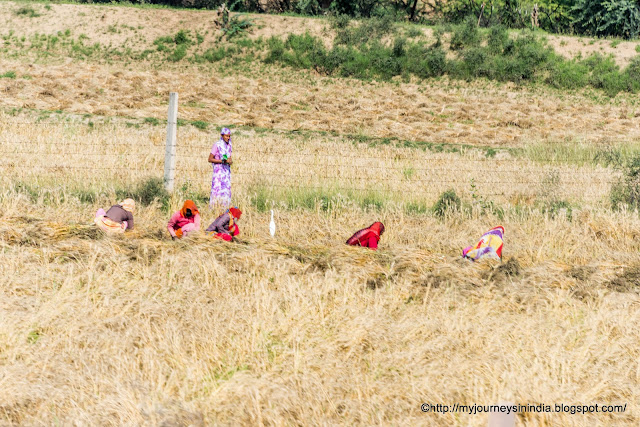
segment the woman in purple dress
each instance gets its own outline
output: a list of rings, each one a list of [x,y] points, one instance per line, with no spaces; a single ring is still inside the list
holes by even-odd
[[[230,167],[232,164],[232,160],[231,156],[232,152],[231,131],[227,128],[221,129],[221,137],[213,146],[207,162],[213,163],[213,174],[210,197],[210,207],[213,208],[227,209],[231,204],[231,172]]]

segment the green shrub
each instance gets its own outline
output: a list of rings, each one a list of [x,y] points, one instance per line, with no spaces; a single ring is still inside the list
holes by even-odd
[[[461,25],[455,27],[453,33],[450,44],[450,48],[453,50],[460,50],[466,47],[474,47],[480,45],[481,37],[476,23],[476,19],[472,16],[468,16]]]
[[[75,191],[74,195],[76,196],[81,203],[93,204],[94,203],[98,200],[99,195],[95,190],[85,189],[81,189],[76,191]]]
[[[223,14],[221,23],[221,29],[223,32],[223,36],[227,38],[228,40],[234,37],[244,35],[248,33],[254,24],[252,19],[244,18],[237,14],[231,15],[227,10]]]
[[[554,58],[553,50],[545,44],[530,31],[522,32],[512,43],[507,43],[504,50],[504,57],[509,59],[512,54],[514,60],[511,67],[506,67],[501,70],[500,78],[497,80],[518,82],[522,80],[531,80],[537,72],[544,72],[548,65]]]
[[[476,77],[482,77],[480,76],[491,77],[494,73],[490,66],[487,66],[488,53],[485,48],[477,47],[472,47],[474,48],[465,49],[463,53],[463,59],[459,68],[458,69],[460,78],[468,79],[469,80]]]
[[[602,90],[610,96],[614,96],[621,91],[640,91],[640,59],[635,60],[622,72],[612,58],[597,54],[583,60],[567,60],[556,54],[546,42],[531,31],[524,30],[514,38],[510,38],[505,27],[492,27],[484,38],[472,19],[468,19],[454,30],[451,44],[455,57],[449,60],[440,42],[430,45],[420,41],[412,42],[398,36],[389,43],[369,35],[389,30],[380,20],[369,20],[354,28],[340,21],[342,40],[337,37],[332,48],[327,51],[321,39],[308,33],[301,35],[292,34],[284,41],[274,36],[267,40],[267,53],[264,59],[265,63],[276,63],[302,69],[312,69],[322,74],[367,79],[389,80],[396,76],[407,77],[412,74],[421,78],[432,78],[447,74],[452,78],[470,80],[481,77],[504,82],[508,81],[520,84],[530,82],[543,82],[561,89],[578,89],[589,86]],[[214,54],[221,58],[223,50],[205,52],[207,58]],[[358,32],[370,27],[370,31],[364,36]]]
[[[618,209],[625,206],[633,210],[640,210],[640,153],[636,153],[628,159],[622,168],[622,177],[617,182],[613,184],[610,194],[611,208]]]
[[[150,124],[155,126],[160,124],[160,120],[156,118],[152,117],[145,117],[143,121],[144,124]]]
[[[346,15],[359,18],[368,18],[372,17],[380,5],[380,0],[334,0],[331,2],[330,9],[335,13],[341,15]]]
[[[176,62],[182,60],[187,54],[188,49],[193,43],[187,31],[183,30],[179,30],[174,36],[165,36],[155,39],[153,43],[159,52],[170,52],[167,57],[168,61]]]
[[[546,214],[551,218],[556,218],[562,215],[568,220],[571,221],[572,219],[572,207],[570,203],[565,200],[555,200],[544,203],[542,208],[542,212]]]
[[[640,91],[640,56],[636,56],[636,57],[632,59],[630,63],[624,72],[627,78],[628,84],[628,90],[635,92]]]
[[[593,161],[596,164],[602,165],[603,167],[607,167],[612,166],[617,169],[620,169],[623,165],[623,157],[620,149],[618,148],[609,147],[607,148],[598,150],[594,156]]]
[[[193,43],[187,32],[184,30],[179,30],[175,35],[173,39],[174,43],[177,45],[184,45],[189,46]]]
[[[150,177],[140,181],[133,191],[120,189],[115,191],[119,199],[132,198],[144,206],[148,206],[157,201],[166,209],[169,205],[170,195],[165,188],[164,185],[163,179],[155,177]]]
[[[578,0],[572,10],[575,15],[573,23],[577,33],[601,37],[613,36],[628,39],[637,38],[640,31],[640,8],[637,3],[632,0]]]
[[[197,206],[207,206],[209,202],[209,193],[195,189],[191,181],[187,180],[178,188],[178,193],[180,200],[190,200],[194,201]]]
[[[32,6],[26,5],[28,6],[23,6],[15,10],[14,13],[19,16],[26,16],[31,18],[40,16],[40,13],[35,10]]]
[[[413,26],[406,31],[406,37],[411,38],[415,38],[419,37],[423,35],[423,32],[419,27]]]
[[[223,60],[227,55],[226,49],[223,46],[218,48],[212,48],[208,49],[201,55],[196,55],[195,57],[197,62],[205,61],[210,62],[217,62]]]
[[[349,15],[343,14],[335,14],[330,20],[330,22],[331,28],[336,29],[342,29],[347,28],[349,27],[351,22],[351,18]]]
[[[285,45],[288,50],[291,54],[283,57],[284,61],[289,65],[298,68],[315,68],[324,62],[325,50],[324,45],[320,39],[309,34],[309,32],[302,35],[290,34]]]
[[[576,89],[585,87],[589,81],[589,67],[576,61],[554,61],[549,74],[545,81],[552,86],[557,88],[568,89]]]
[[[410,214],[416,215],[425,214],[429,212],[431,212],[431,208],[425,203],[419,202],[409,202],[404,205],[404,209],[405,213]]]
[[[185,45],[178,45],[176,48],[167,58],[169,61],[176,62],[182,60],[187,54],[187,46]]]
[[[434,46],[428,47],[418,44],[412,44],[407,48],[406,59],[406,70],[422,78],[428,78],[441,76],[447,72],[447,65],[446,54],[441,46]]]
[[[198,120],[194,121],[192,121],[191,124],[195,127],[201,130],[205,130],[207,129],[209,124],[206,122]]]
[[[449,189],[441,194],[432,209],[435,216],[442,218],[448,214],[452,212],[456,212],[460,210],[461,206],[461,201],[454,189]]]
[[[498,25],[491,27],[488,37],[488,41],[487,43],[490,53],[495,54],[502,54],[506,45],[509,40],[509,35],[505,26]]]
[[[619,67],[615,62],[613,56],[604,56],[596,53],[583,61],[591,70],[591,74],[589,80],[589,84],[595,88],[604,90],[610,96],[615,96],[618,92],[628,90],[628,77],[621,73]]]
[[[13,183],[13,191],[16,193],[23,194],[29,197],[32,202],[37,202],[39,198],[40,194],[40,190],[37,185],[33,185],[22,181],[18,181]]]
[[[322,8],[317,0],[298,0],[295,5],[295,8],[297,12],[304,15],[308,15],[313,16],[318,15],[322,13]]]
[[[391,32],[393,28],[393,20],[388,16],[381,18],[373,18],[360,21],[356,27],[351,21],[345,26],[336,28],[335,44],[340,44],[348,46],[355,46],[369,43],[380,39]]]

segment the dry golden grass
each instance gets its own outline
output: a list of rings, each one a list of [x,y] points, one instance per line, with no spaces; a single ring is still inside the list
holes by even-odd
[[[106,45],[123,46],[135,48],[153,48],[153,41],[159,37],[176,34],[180,29],[196,31],[202,36],[204,44],[216,44],[221,33],[217,23],[218,15],[217,11],[199,10],[147,9],[117,6],[69,4],[49,4],[50,10],[41,4],[27,4],[40,16],[34,17],[15,13],[26,4],[21,2],[1,1],[0,6],[0,21],[1,35],[13,31],[18,34],[28,36],[35,34],[56,34],[70,29],[75,37],[85,34],[88,44],[99,43]],[[250,35],[251,38],[278,36],[285,36],[291,33],[301,34],[308,32],[314,35],[327,37],[327,22],[324,20],[261,14],[243,14],[242,16],[252,20],[254,25]]]
[[[519,414],[518,425],[547,426],[637,425],[640,396],[639,336],[640,220],[636,213],[609,211],[606,203],[614,171],[585,162],[578,166],[534,162],[537,150],[634,146],[638,140],[637,108],[629,97],[605,104],[584,96],[484,84],[373,84],[258,68],[230,78],[208,69],[167,67],[154,71],[148,64],[30,63],[25,58],[0,58],[0,71],[16,70],[18,79],[0,79],[3,110],[25,107],[25,111],[0,116],[0,424],[15,425],[486,425],[487,415],[420,413],[420,403],[489,405],[504,399],[520,404],[628,404],[623,414]],[[121,237],[104,237],[90,222],[96,209],[116,202],[116,192],[150,176],[162,176],[165,126],[126,127],[132,117],[165,119],[168,91],[180,92],[180,118],[246,126],[234,134],[233,199],[244,211],[239,242],[230,244],[199,236],[173,243],[164,228],[169,215],[156,204],[136,208],[136,229]],[[209,12],[164,11],[54,4],[43,18],[13,18],[14,3],[1,2],[0,15],[6,27],[36,32],[103,14],[90,37],[121,37],[107,28],[125,17],[143,23],[151,41],[163,22],[195,21]],[[206,159],[217,130],[179,127],[177,190],[169,205],[176,210],[186,194],[207,194],[211,171]],[[472,177],[480,194],[505,209],[504,219],[475,209],[439,220],[429,213],[409,213],[408,202],[430,207],[439,193],[451,186],[468,202]],[[461,153],[439,153],[379,143],[354,143],[344,134],[524,149],[526,155],[513,157],[503,150],[488,159],[480,148],[461,147]],[[461,248],[476,242],[483,231],[501,222],[506,228],[503,264],[473,264],[460,260]],[[379,219],[387,227],[378,253],[343,245],[352,232]],[[285,197],[307,195],[295,186],[314,187],[335,199],[329,208],[291,209]],[[571,219],[542,214],[539,204],[558,197],[575,204]],[[268,235],[269,214],[253,206],[259,194],[276,212],[277,236]],[[360,188],[372,189],[386,205],[373,209],[357,196]],[[286,19],[302,29],[307,21],[266,16],[264,21]],[[62,109],[63,113],[39,120],[44,111]],[[204,226],[215,216],[202,206]]]
[[[171,242],[164,228],[168,216],[155,206],[137,208],[135,230],[122,237],[106,238],[91,225],[92,212],[114,201],[113,185],[130,185],[153,169],[160,176],[163,152],[161,127],[126,128],[121,125],[31,124],[27,115],[1,118],[2,150],[14,150],[14,168],[3,168],[3,190],[0,196],[1,294],[0,419],[10,424],[157,424],[180,425],[223,424],[361,424],[486,425],[486,415],[420,413],[420,403],[492,404],[503,398],[521,404],[628,403],[627,413],[614,415],[522,414],[518,420],[529,425],[637,425],[633,404],[640,398],[638,355],[638,232],[640,221],[635,213],[614,215],[586,202],[572,220],[552,220],[535,210],[508,211],[502,223],[507,230],[503,265],[472,264],[459,260],[459,251],[500,220],[490,215],[453,216],[442,222],[429,215],[407,215],[392,204],[379,211],[363,210],[347,203],[326,211],[281,210],[276,203],[277,238],[268,237],[268,215],[250,207],[252,179],[278,172],[306,177],[325,174],[326,154],[335,152],[342,187],[351,185],[357,174],[347,169],[357,155],[396,159],[403,164],[447,164],[471,169],[473,158],[386,147],[361,148],[326,137],[286,138],[244,131],[235,136],[234,198],[244,209],[241,240],[234,245],[197,236],[185,242]],[[180,128],[179,169],[193,168],[193,175],[180,171],[179,182],[187,176],[201,189],[209,188],[205,160],[212,137],[191,128]],[[380,219],[388,226],[379,253],[347,247],[342,243],[355,229]],[[79,203],[72,189],[81,187],[105,191],[94,204]],[[249,151],[273,147],[293,155],[263,154],[253,166]],[[15,189],[15,182],[41,185],[39,197]],[[532,164],[510,160],[525,176],[537,173]],[[310,167],[295,169],[296,153],[306,153]],[[574,173],[588,182],[596,177],[585,166]],[[29,169],[57,165],[97,169]],[[592,186],[588,190],[603,199],[607,188]],[[394,201],[406,200],[405,187],[399,187]],[[393,172],[378,166],[378,174],[394,179]],[[530,187],[515,184],[512,189],[526,194]],[[473,172],[458,172],[466,184]],[[125,175],[109,167],[131,168]],[[205,225],[214,215],[204,209]]]
[[[487,84],[471,84],[434,82],[430,84],[382,84],[322,78],[306,74],[270,76],[268,68],[260,69],[259,78],[248,76],[218,76],[210,70],[185,69],[160,71],[115,69],[111,66],[79,63],[60,65],[40,65],[0,59],[0,70],[13,70],[19,75],[30,75],[31,79],[0,79],[0,90],[8,96],[3,102],[4,107],[66,111],[71,113],[165,119],[169,92],[174,91],[180,94],[179,117],[184,119],[291,130],[317,130],[385,137],[394,136],[409,140],[496,146],[518,146],[528,142],[569,140],[592,144],[611,144],[636,141],[640,138],[639,111],[632,100],[622,100],[617,104],[597,102],[585,96],[560,94]]]
[[[471,186],[475,185],[478,195],[501,203],[526,204],[547,197],[553,197],[574,202],[595,204],[607,201],[611,184],[618,174],[613,170],[589,164],[580,167],[563,163],[545,164],[503,153],[487,158],[483,152],[469,148],[460,153],[440,153],[381,144],[373,147],[365,143],[348,143],[337,137],[308,134],[301,135],[241,130],[234,137],[234,186],[241,197],[249,197],[256,189],[265,188],[277,193],[287,189],[300,187],[365,196],[369,194],[384,193],[386,199],[397,203],[421,201],[432,204],[443,191],[452,188],[462,195],[470,196]],[[26,179],[54,180],[77,188],[97,185],[102,188],[105,174],[130,185],[147,176],[163,176],[165,127],[148,125],[137,128],[126,127],[121,124],[103,124],[88,126],[81,122],[54,123],[49,120],[36,122],[27,115],[0,117],[2,165],[8,177],[22,176]],[[206,133],[191,127],[180,127],[176,167],[176,189],[188,182],[189,187],[206,194],[211,184],[211,169],[206,160],[216,136],[216,128]]]

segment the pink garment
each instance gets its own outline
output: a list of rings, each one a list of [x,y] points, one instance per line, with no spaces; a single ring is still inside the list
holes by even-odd
[[[210,207],[214,207],[216,203],[225,208],[231,204],[231,172],[230,165],[226,164],[213,164],[213,173],[210,196]],[[221,138],[212,146],[211,153],[217,161],[221,159],[226,155],[229,159],[232,154],[232,144],[230,138],[228,143]]]
[[[233,240],[233,237],[237,236],[239,233],[239,228],[237,224],[233,224],[229,229],[230,234],[228,234],[220,232],[214,234],[212,233],[213,237],[217,239],[221,239],[229,242]]]
[[[379,241],[382,234],[384,233],[385,229],[384,225],[380,222],[374,222],[370,227],[362,229],[358,231],[347,240],[346,244],[354,246],[360,246],[369,248],[373,250],[377,250]]]
[[[182,215],[180,211],[176,211],[178,212],[174,213],[168,223],[167,228],[172,237],[176,237],[176,230],[181,229],[184,236],[190,232],[200,230],[200,214],[195,214],[192,218],[187,218]]]
[[[366,247],[377,251],[379,238],[376,234],[371,233],[370,234],[367,241],[366,239],[364,243],[362,243],[362,247]]]

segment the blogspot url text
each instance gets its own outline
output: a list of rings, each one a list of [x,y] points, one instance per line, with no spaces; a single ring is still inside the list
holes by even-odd
[[[440,404],[422,403],[420,410],[425,413],[431,412],[438,413],[463,413],[471,415],[496,412],[508,414],[513,413],[557,413],[580,414],[603,413],[621,413],[625,412],[628,404],[612,405],[596,403],[587,405],[583,404],[530,404],[524,405],[520,404],[514,405],[481,405],[475,404],[465,405],[456,403],[451,405],[445,404]]]

